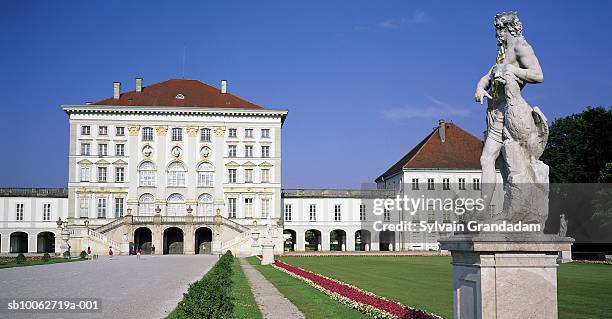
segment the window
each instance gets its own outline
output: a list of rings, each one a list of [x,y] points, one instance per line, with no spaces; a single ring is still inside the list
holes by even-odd
[[[89,143],[81,143],[81,155],[84,155],[89,156],[91,152],[91,147]]]
[[[90,198],[88,197],[80,197],[79,200],[79,211],[80,211],[79,215],[81,218],[88,217],[89,215],[89,202]]]
[[[81,166],[80,171],[80,181],[83,182],[89,182],[90,178],[90,171],[89,167],[85,166]]]
[[[262,154],[261,156],[265,158],[271,157],[270,156],[270,146],[262,146]]]
[[[151,127],[144,127],[142,131],[142,141],[153,141],[153,128]]]
[[[233,158],[237,156],[236,154],[237,152],[237,146],[235,145],[228,145],[228,157]]]
[[[107,203],[107,199],[105,198],[98,198],[97,213],[97,217],[100,218],[106,218]]]
[[[316,215],[317,211],[316,208],[316,204],[310,204],[309,207],[309,221],[316,221]]]
[[[235,198],[228,198],[228,218],[236,218],[237,203],[237,199]]]
[[[119,217],[123,217],[124,213],[124,199],[122,198],[115,198],[115,216],[121,218]]]
[[[99,126],[99,135],[105,136],[108,135],[108,127],[106,126]]]
[[[156,204],[154,202],[155,200],[152,194],[144,194],[140,197],[139,201],[138,212],[140,216],[150,216],[154,214],[155,209],[154,205]]]
[[[476,190],[480,190],[480,179],[478,178],[474,178],[473,181],[473,189]]]
[[[270,170],[268,169],[262,169],[261,172],[261,182],[266,182],[264,183],[270,182]]]
[[[291,221],[292,219],[292,205],[290,204],[285,204],[284,211],[284,220],[287,221]]]
[[[450,211],[446,210],[444,210],[443,213],[443,222],[445,223],[449,223],[451,220]]]
[[[429,190],[433,190],[435,189],[434,178],[428,178],[427,181],[427,189]]]
[[[334,220],[337,221],[341,221],[341,206],[340,204],[336,204],[335,206],[334,204]]]
[[[428,208],[428,222],[431,223],[435,222],[436,218],[435,214],[434,207],[433,205],[429,205]]]
[[[213,198],[211,195],[207,194],[203,194],[198,198],[198,202],[197,213],[200,216],[212,216],[213,214]]]
[[[23,221],[24,219],[24,205],[23,203],[20,203],[16,204],[16,220],[19,221]]]
[[[115,182],[125,182],[125,168],[123,167],[116,167],[115,170]]]
[[[183,139],[182,132],[182,128],[172,128],[172,141],[182,141]]]
[[[236,169],[228,169],[228,183],[236,183]]]
[[[253,198],[245,198],[244,204],[245,204],[244,210],[245,214],[245,217],[252,217],[253,209]]]
[[[419,179],[417,178],[412,178],[412,190],[419,190]]]
[[[261,203],[262,205],[261,217],[264,218],[268,218],[268,217],[270,214],[270,199],[266,198],[264,198]]]
[[[155,172],[155,167],[153,163],[151,162],[143,162],[139,167],[139,185],[142,186],[155,186],[155,179],[156,181]]]
[[[200,141],[203,142],[211,142],[211,129],[207,128],[204,128],[200,130]]]
[[[250,128],[246,129],[245,130],[245,138],[253,138],[253,129],[248,129]]]
[[[197,183],[198,187],[213,187],[213,183],[214,169],[213,165],[205,162],[206,163],[201,163],[198,167],[198,178]]]
[[[245,169],[245,183],[252,183],[253,181],[253,169]]]
[[[465,182],[465,178],[459,178],[458,180],[458,184],[459,190],[464,190],[466,189]]]
[[[264,138],[269,138],[270,136],[270,130],[268,129],[262,129],[261,132],[261,137]]]
[[[98,147],[98,155],[101,156],[107,156],[108,154],[108,145],[106,144],[99,144]]]
[[[183,195],[175,193],[169,196],[167,202],[168,202],[167,207],[167,215],[170,216],[176,216],[183,215],[186,211],[185,205],[185,201]]]
[[[390,221],[391,219],[391,214],[389,210],[385,209],[384,208],[383,215],[383,220],[386,221]]]
[[[43,205],[43,221],[50,221],[51,219],[51,204],[47,203],[46,203],[44,204]]]
[[[125,154],[125,144],[116,144],[115,147],[115,155],[118,156],[124,156]]]
[[[89,135],[91,134],[91,130],[90,126],[81,126],[81,135]]]
[[[98,182],[106,182],[107,180],[107,167],[98,167]]]
[[[115,135],[118,136],[124,136],[125,134],[125,128],[123,127],[116,127],[116,131]]]
[[[232,138],[236,138],[237,136],[237,129],[235,128],[229,128],[228,131],[228,137]]]
[[[360,204],[359,211],[360,214],[359,215],[360,221],[365,221],[366,219],[366,205],[364,204]]]
[[[443,186],[443,190],[450,190],[450,183],[449,178],[443,178],[443,183],[442,181]]]
[[[253,146],[251,145],[245,145],[245,157],[253,157]]]
[[[184,165],[180,162],[172,162],[168,167],[167,186],[173,186],[177,187],[185,186],[186,182],[186,170]]]

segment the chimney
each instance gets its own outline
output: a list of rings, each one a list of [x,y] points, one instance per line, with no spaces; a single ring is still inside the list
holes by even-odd
[[[441,142],[444,143],[445,141],[445,135],[446,123],[444,119],[440,119],[442,120],[439,120],[439,126],[438,131]]]
[[[119,99],[120,97],[120,87],[121,83],[119,82],[113,82],[113,98],[115,99]]]
[[[135,89],[136,92],[142,92],[142,80],[144,80],[140,77],[138,77],[134,80],[136,80],[136,84]]]
[[[221,83],[221,92],[222,94],[226,94],[227,92],[227,80],[222,80]]]

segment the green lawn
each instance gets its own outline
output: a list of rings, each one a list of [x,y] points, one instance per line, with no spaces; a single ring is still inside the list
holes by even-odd
[[[18,264],[15,262],[8,262],[0,263],[0,269],[7,268],[20,267],[38,265],[43,265],[59,263],[79,261],[81,261],[84,259],[76,258],[67,259],[60,257],[55,257],[57,258],[52,258],[48,261],[47,262],[40,260],[35,260],[27,259],[26,262],[22,263],[23,264]]]
[[[281,257],[281,261],[337,279],[410,306],[432,312],[446,318],[452,318],[453,306],[450,257],[430,257],[418,256],[416,257]],[[599,318],[610,317],[612,312],[612,278],[612,265],[576,264],[561,264],[558,273],[558,288],[559,318]]]
[[[307,317],[305,318],[319,318],[323,319],[332,318],[366,318],[358,311],[343,305],[338,302],[333,300],[325,294],[314,288],[306,284],[302,281],[274,268],[271,266],[261,266],[257,257],[249,257],[248,261],[256,267],[264,276],[269,281]]]
[[[263,317],[257,305],[246,277],[239,263],[239,259],[235,257],[233,266],[232,283],[232,290],[231,294],[234,299],[234,318],[257,319]]]

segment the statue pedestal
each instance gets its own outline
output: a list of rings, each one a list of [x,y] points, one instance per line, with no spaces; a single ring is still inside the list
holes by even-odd
[[[262,265],[266,265],[273,264],[274,262],[274,248],[275,244],[270,240],[266,240],[261,244],[262,248],[262,259],[261,263]]]
[[[454,319],[493,319],[530,318],[557,319],[557,260],[559,252],[570,250],[574,239],[555,235],[517,233],[508,234],[488,234],[458,235],[439,240],[441,249],[451,251],[453,270],[454,302]]]

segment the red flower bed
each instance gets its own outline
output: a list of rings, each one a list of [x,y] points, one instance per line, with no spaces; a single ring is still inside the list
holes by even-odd
[[[336,281],[331,279],[276,260],[275,266],[283,269],[293,274],[303,278],[324,289],[361,304],[370,306],[387,313],[393,317],[409,319],[436,319],[441,317],[425,312],[405,306],[397,302],[380,297],[344,283]]]

